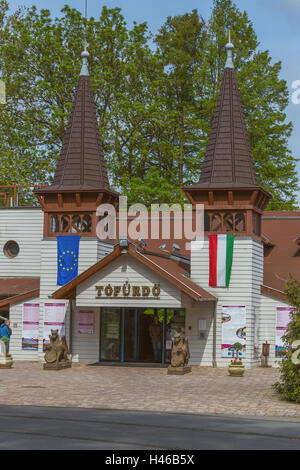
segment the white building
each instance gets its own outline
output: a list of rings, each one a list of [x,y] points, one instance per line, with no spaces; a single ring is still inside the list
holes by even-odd
[[[97,208],[102,203],[117,205],[118,195],[109,186],[87,66],[88,54],[85,50],[73,106],[53,184],[35,191],[41,208],[0,207],[0,307],[3,315],[9,316],[13,332],[10,344],[10,351],[15,360],[43,360],[43,345],[51,328],[64,329],[73,361],[153,363],[155,359],[149,329],[154,316],[158,316],[161,327],[160,363],[165,364],[170,360],[171,338],[175,331],[184,331],[189,340],[192,365],[225,366],[229,363],[234,338],[244,346],[244,363],[249,367],[260,365],[262,342],[268,341],[270,345],[270,364],[276,364],[280,342],[279,335],[289,309],[283,290],[289,272],[299,277],[297,237],[300,225],[300,212],[263,212],[271,196],[257,182],[234,69],[231,60],[227,61],[206,154],[198,184],[183,189],[194,208],[198,204],[204,204],[204,243],[202,249],[197,249],[197,242],[191,242],[191,252],[185,249],[185,241],[173,238],[153,240],[149,237],[144,244],[133,240],[101,240],[96,236]],[[80,235],[78,267],[78,275],[65,285],[57,286],[58,261],[57,235],[62,236]],[[234,234],[233,256],[230,280],[227,287],[215,287],[212,280],[220,272],[214,266],[211,236]],[[224,258],[219,237],[217,255]],[[229,56],[233,45],[227,44]]]

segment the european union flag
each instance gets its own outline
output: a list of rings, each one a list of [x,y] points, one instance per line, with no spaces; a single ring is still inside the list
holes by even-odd
[[[58,265],[57,274],[57,285],[63,286],[64,285],[73,279],[78,275],[78,267],[79,245],[80,236],[62,235],[64,236],[57,236],[57,267]]]

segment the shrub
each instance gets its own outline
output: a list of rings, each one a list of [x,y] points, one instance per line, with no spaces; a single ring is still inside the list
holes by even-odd
[[[283,353],[283,358],[280,367],[281,373],[280,378],[280,382],[275,383],[273,387],[285,400],[300,403],[300,364],[296,364],[292,357],[295,358],[294,352],[298,348],[293,348],[293,343],[300,340],[300,281],[290,278],[287,282],[286,290],[285,292],[290,305],[295,307],[295,311],[291,314],[291,319],[287,327],[287,331],[283,339],[288,349],[287,351]]]

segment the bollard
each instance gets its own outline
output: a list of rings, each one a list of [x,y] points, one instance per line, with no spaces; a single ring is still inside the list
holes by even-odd
[[[268,367],[268,360],[270,349],[270,344],[266,341],[262,346],[262,355],[264,358],[264,362],[263,367]]]

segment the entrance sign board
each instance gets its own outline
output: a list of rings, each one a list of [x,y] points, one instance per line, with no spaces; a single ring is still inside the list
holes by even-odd
[[[38,344],[39,322],[39,303],[23,303],[23,316],[22,339],[22,350],[31,350],[38,351]]]
[[[222,343],[221,347],[222,351],[222,357],[232,358],[234,354],[234,350],[232,349],[232,345],[237,342],[243,345],[243,350],[239,352],[239,357],[245,357],[246,339],[246,306],[222,306]]]
[[[160,285],[155,283],[152,287],[148,286],[142,286],[132,285],[128,283],[124,283],[123,285],[114,285],[108,284],[104,285],[96,286],[97,295],[96,298],[109,298],[132,299],[150,299],[154,300],[156,299],[160,300]]]

